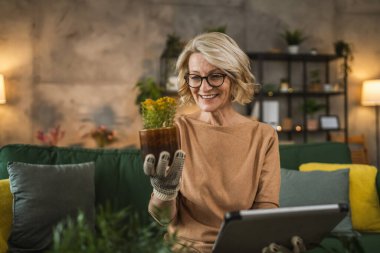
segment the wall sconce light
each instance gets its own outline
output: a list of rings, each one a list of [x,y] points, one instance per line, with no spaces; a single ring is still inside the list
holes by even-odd
[[[4,81],[4,76],[0,74],[0,104],[5,104],[6,102],[5,88]]]
[[[376,144],[377,164],[377,168],[380,169],[380,158],[379,151],[380,153],[379,142],[380,142],[379,137],[379,118],[380,96],[380,79],[376,79],[378,80],[370,80],[364,81],[362,89],[362,95],[361,99],[362,105],[367,106],[375,106],[376,120],[375,125],[376,123]]]

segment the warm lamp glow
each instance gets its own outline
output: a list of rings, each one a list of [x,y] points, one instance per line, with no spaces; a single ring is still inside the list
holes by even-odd
[[[4,79],[3,75],[0,74],[0,104],[4,104],[6,103],[5,88],[4,83]]]
[[[362,100],[361,98],[362,105],[369,106],[379,106],[380,104],[380,79],[376,79],[378,80],[370,80],[366,81],[363,83],[362,94]]]

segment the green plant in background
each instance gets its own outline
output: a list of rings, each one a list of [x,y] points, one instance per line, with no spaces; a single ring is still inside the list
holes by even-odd
[[[352,49],[350,44],[342,40],[337,40],[339,41],[334,42],[334,46],[335,52],[337,56],[348,56],[353,57],[352,54]]]
[[[352,62],[354,59],[352,47],[352,45],[348,43],[343,40],[339,40],[335,42],[334,41],[334,46],[335,54],[340,57],[347,57],[347,61],[345,66],[343,63],[342,67],[343,71],[345,69],[349,72],[351,72],[352,71],[350,66],[348,63],[348,62]]]
[[[296,29],[294,30],[285,30],[281,35],[288,45],[299,45],[304,41],[305,41],[307,37],[305,36],[301,30]]]
[[[180,37],[173,33],[174,34],[171,34],[167,35],[166,46],[164,51],[162,55],[164,57],[178,57],[182,50],[183,50],[184,44],[181,40]]]
[[[171,97],[166,96],[158,99],[155,101],[151,99],[148,99],[141,103],[142,112],[144,129],[149,129],[167,127],[172,127],[174,124],[174,118],[176,111],[177,107],[177,103],[175,99]]]
[[[320,71],[319,69],[315,69],[311,71],[310,72],[310,79],[311,83],[318,84],[322,83],[321,82],[321,78],[320,75],[321,77]]]
[[[138,81],[138,82],[135,86],[139,91],[137,96],[135,102],[136,105],[140,105],[141,103],[142,102],[149,98],[155,100],[161,97],[163,91],[161,87],[157,84],[153,78],[146,78]]]
[[[208,33],[213,32],[215,32],[226,33],[227,27],[226,25],[221,25],[223,26],[209,27],[204,29],[204,31]]]
[[[53,247],[46,253],[79,253],[83,252],[90,253],[132,253],[141,252],[164,253],[171,252],[172,247],[176,241],[176,235],[168,235],[166,241],[163,238],[166,228],[153,221],[149,223],[142,220],[137,213],[130,208],[126,208],[116,212],[112,211],[109,207],[101,208],[98,209],[96,217],[96,225],[95,230],[89,227],[82,212],[75,220],[69,219],[62,223],[58,224],[54,230],[53,237]]]
[[[308,115],[312,117],[314,117],[315,113],[316,113],[321,110],[325,108],[326,106],[326,105],[318,103],[317,100],[313,99],[307,99],[303,105],[302,110]]]

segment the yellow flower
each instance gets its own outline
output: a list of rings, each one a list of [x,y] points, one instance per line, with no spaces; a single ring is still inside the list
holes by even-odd
[[[174,118],[176,111],[177,103],[175,99],[170,97],[162,97],[155,101],[151,99],[147,99],[141,103],[143,120],[144,128],[146,129],[166,127],[171,127],[174,123]]]

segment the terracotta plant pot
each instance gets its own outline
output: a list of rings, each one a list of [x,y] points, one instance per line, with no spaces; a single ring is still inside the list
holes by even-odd
[[[139,131],[141,151],[141,157],[144,162],[144,160],[146,155],[151,154],[155,155],[156,161],[156,165],[158,161],[159,156],[162,151],[166,151],[170,153],[170,165],[173,159],[174,154],[179,148],[179,135],[178,131],[176,127],[167,127],[169,128],[148,129],[144,129]]]

